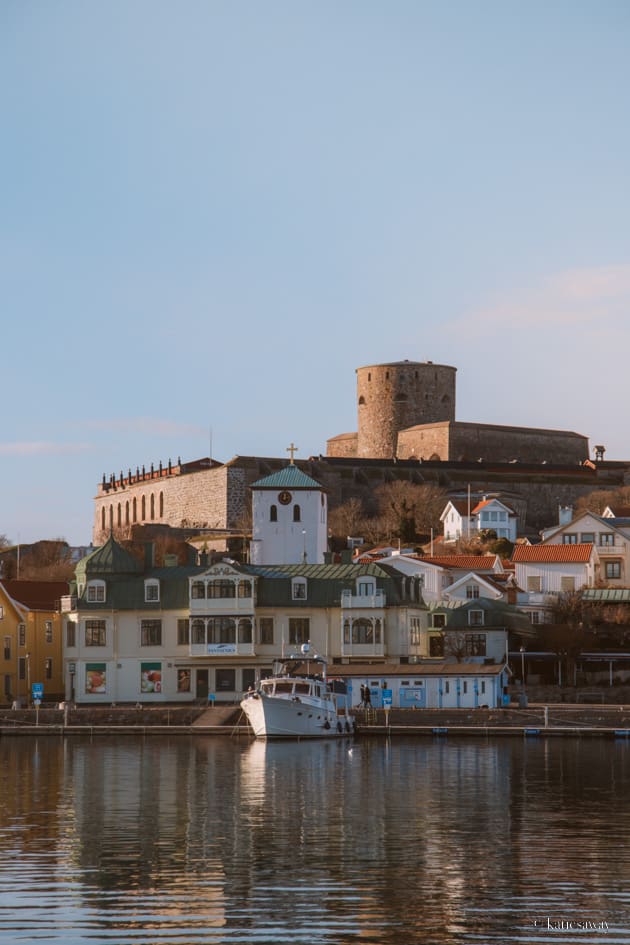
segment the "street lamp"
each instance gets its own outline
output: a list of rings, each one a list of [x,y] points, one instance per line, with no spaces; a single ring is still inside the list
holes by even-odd
[[[26,701],[27,707],[30,701],[30,652],[26,652],[26,680],[27,684]]]
[[[521,645],[520,649],[521,659],[521,679],[523,688],[525,684],[525,647]]]

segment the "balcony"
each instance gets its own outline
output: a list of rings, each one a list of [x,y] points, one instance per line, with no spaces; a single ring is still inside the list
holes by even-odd
[[[379,644],[356,644],[342,643],[341,650],[341,656],[349,658],[360,658],[364,659],[375,658],[383,658],[385,654],[385,648],[383,643]]]
[[[341,593],[341,609],[361,608],[365,609],[384,608],[386,605],[386,594],[379,588],[374,594],[368,595],[355,595],[349,590],[343,590]]]
[[[60,612],[65,613],[74,612],[77,608],[77,596],[63,596],[60,600]]]
[[[615,536],[615,541],[611,543],[599,544],[594,545],[600,558],[610,555],[621,557],[625,556],[627,551],[627,543]]]

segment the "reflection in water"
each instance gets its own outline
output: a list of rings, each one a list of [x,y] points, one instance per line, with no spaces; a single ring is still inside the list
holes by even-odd
[[[0,942],[81,943],[180,943],[298,943],[340,945],[353,942],[437,945],[455,943],[568,941],[630,942],[630,853],[619,840],[629,829],[630,745],[606,740],[417,739],[268,743],[220,738],[153,737],[111,739],[3,738],[0,747]],[[608,923],[607,931],[584,929],[585,923]]]

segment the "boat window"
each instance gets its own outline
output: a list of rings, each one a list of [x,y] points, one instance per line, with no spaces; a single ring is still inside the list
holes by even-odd
[[[293,682],[277,682],[275,690],[276,693],[288,693],[292,692],[293,688]]]
[[[295,683],[295,693],[301,693],[308,694],[310,690],[309,683]]]
[[[264,692],[269,693],[273,692],[273,682],[266,682],[262,683],[261,688]]]

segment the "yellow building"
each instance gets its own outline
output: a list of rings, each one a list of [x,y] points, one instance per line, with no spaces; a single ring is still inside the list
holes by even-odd
[[[2,644],[0,651],[0,702],[11,704],[15,699],[25,704],[30,703],[33,684],[38,683],[43,686],[43,700],[49,702],[63,699],[62,624],[60,609],[60,599],[69,593],[67,582],[13,580],[0,581],[0,636]]]

